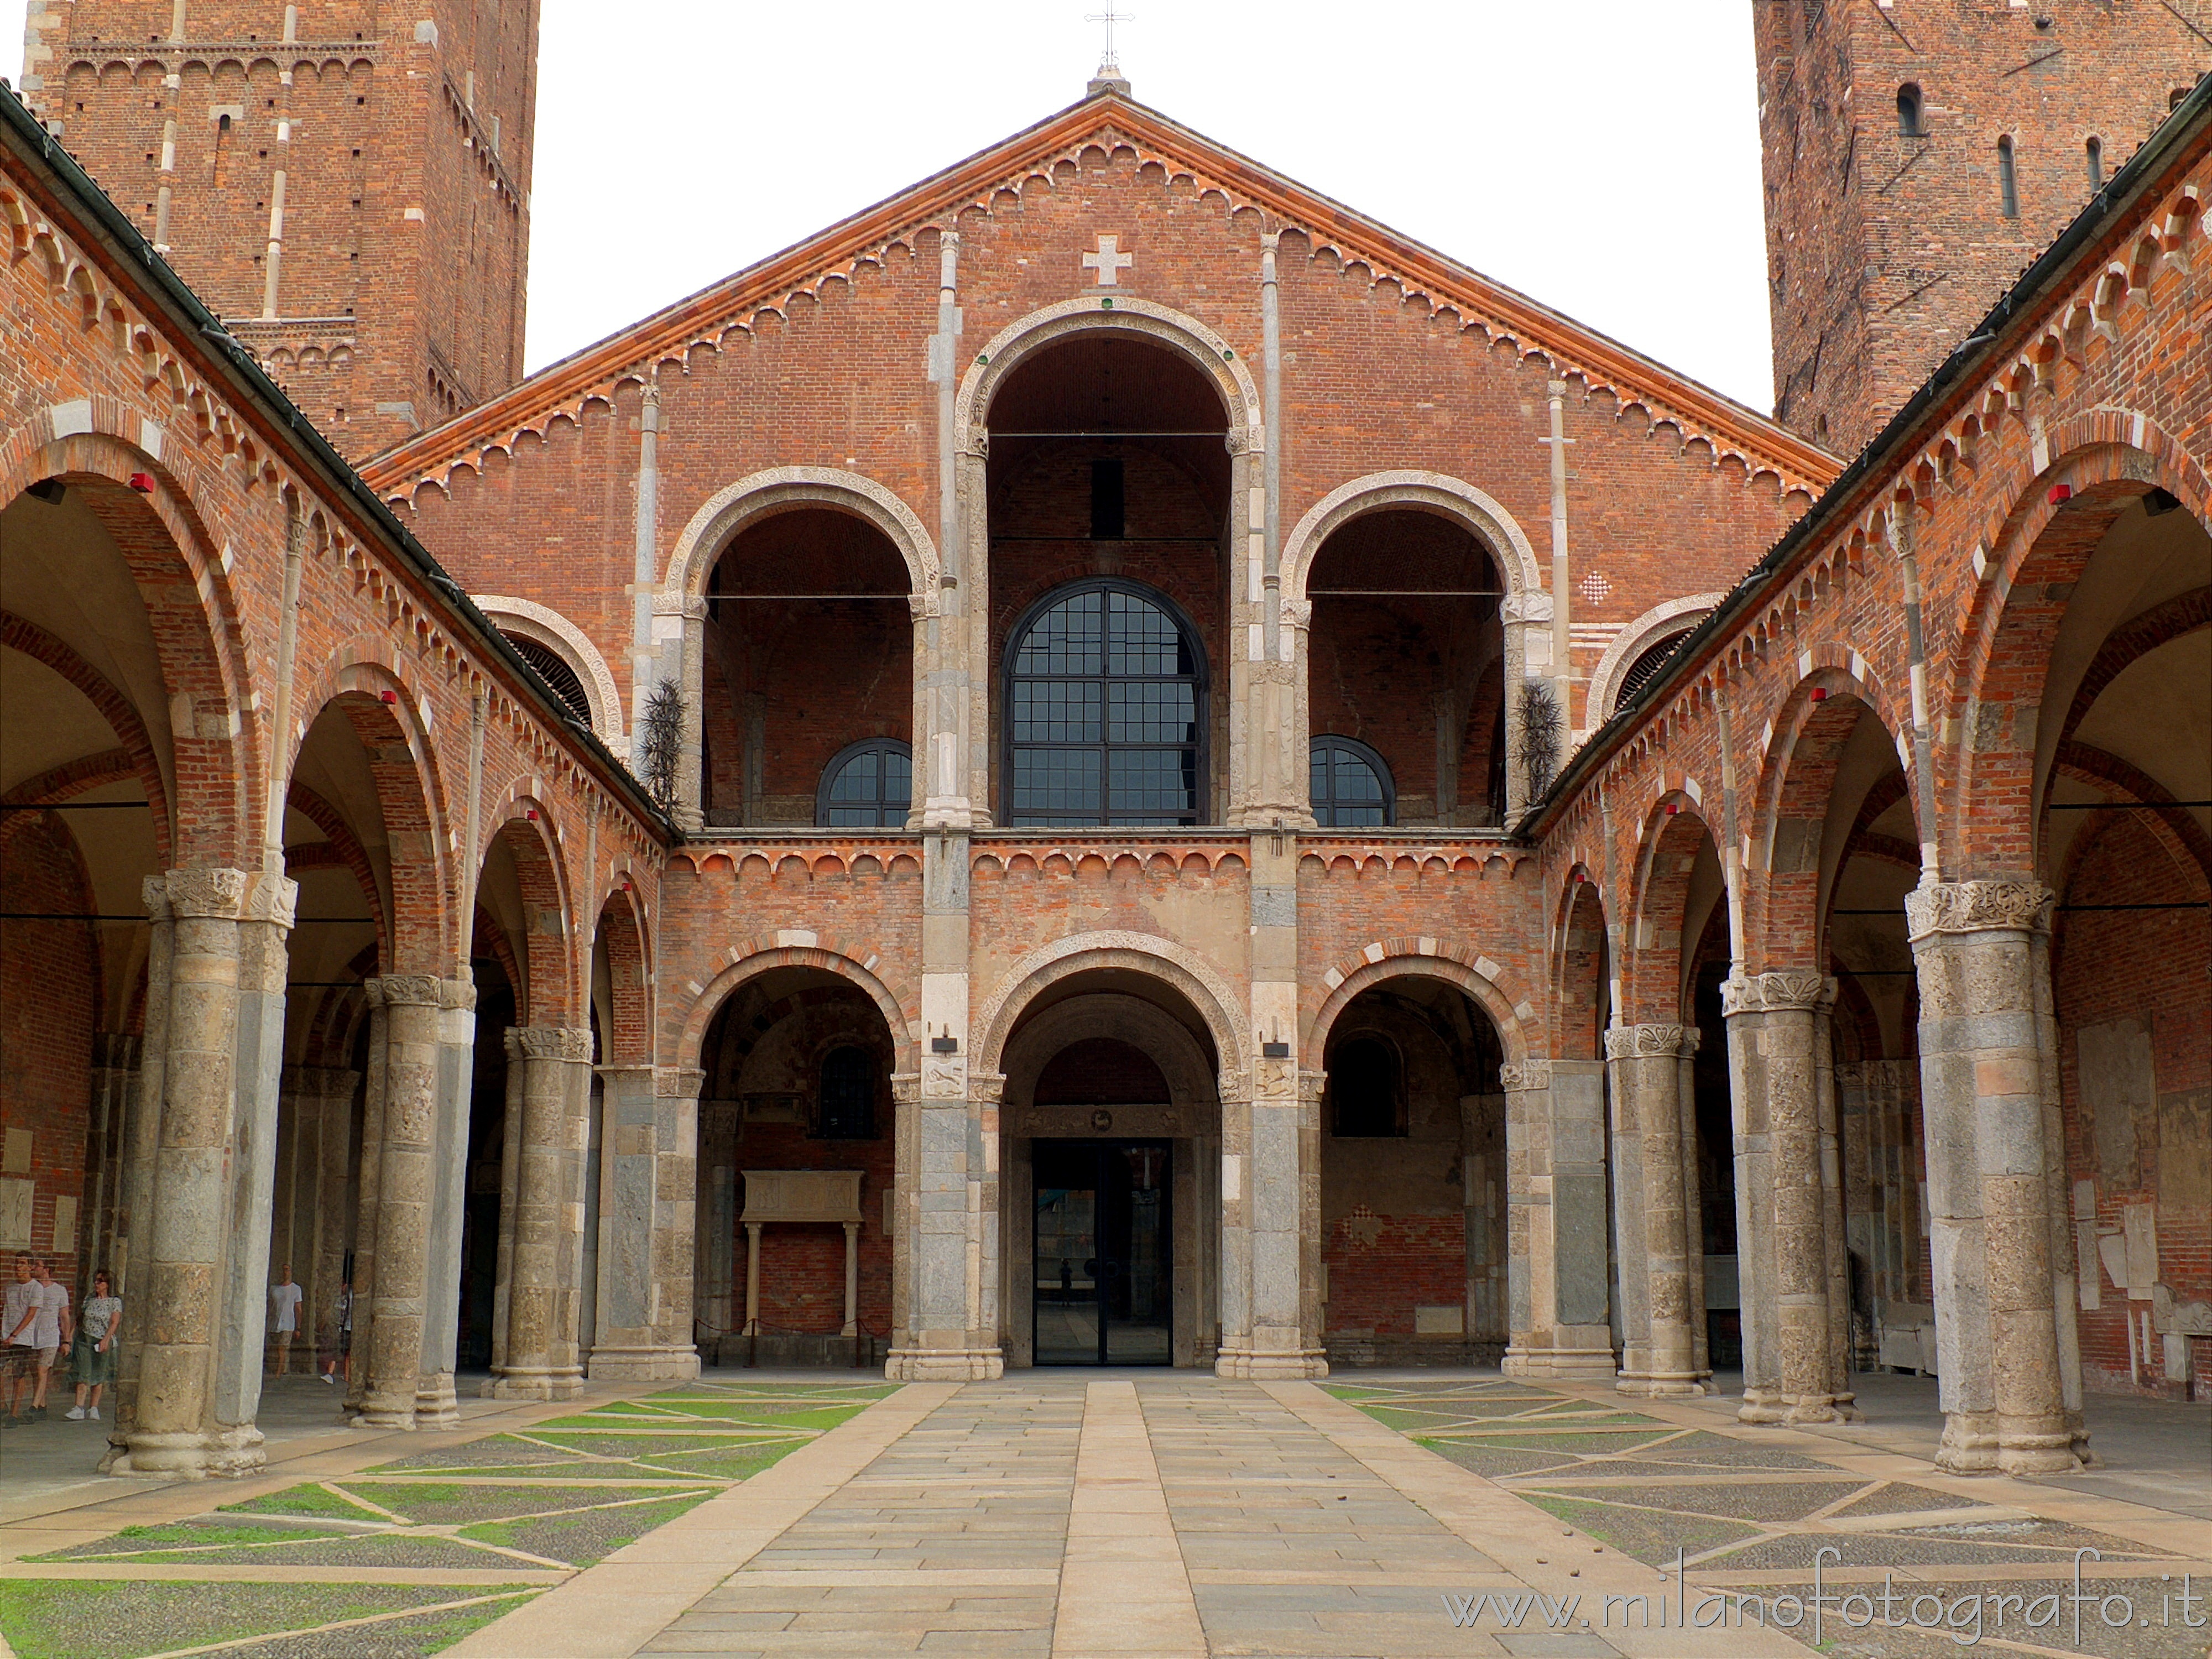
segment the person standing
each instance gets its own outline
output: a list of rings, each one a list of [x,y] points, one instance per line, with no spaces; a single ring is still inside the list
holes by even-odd
[[[27,1420],[19,1412],[22,1393],[34,1376],[36,1351],[34,1332],[38,1309],[33,1298],[34,1285],[29,1257],[26,1254],[15,1259],[13,1277],[5,1291],[4,1311],[0,1311],[0,1394],[4,1394],[6,1408],[5,1426],[14,1427]]]
[[[350,1380],[349,1351],[352,1334],[353,1301],[349,1281],[342,1281],[335,1296],[333,1345],[325,1359],[322,1379],[326,1385],[335,1386],[338,1374],[342,1370],[347,1382]]]
[[[304,1291],[294,1280],[290,1265],[283,1266],[280,1282],[270,1288],[269,1296],[276,1346],[274,1375],[289,1375],[289,1350],[299,1327]]]
[[[91,1295],[84,1301],[80,1339],[76,1344],[74,1369],[75,1405],[66,1416],[72,1420],[100,1420],[100,1405],[105,1387],[115,1378],[115,1355],[119,1343],[123,1304],[112,1293],[110,1275],[103,1269],[94,1273]]]
[[[73,1325],[68,1289],[52,1278],[50,1261],[40,1257],[33,1262],[34,1280],[31,1294],[39,1311],[33,1331],[36,1352],[36,1385],[29,1417],[42,1420],[46,1415],[46,1398],[56,1359],[70,1348]]]

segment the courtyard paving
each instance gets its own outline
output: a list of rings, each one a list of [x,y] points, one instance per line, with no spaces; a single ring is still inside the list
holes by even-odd
[[[600,1389],[562,1406],[476,1403],[460,1431],[404,1435],[339,1432],[283,1394],[269,1475],[246,1485],[181,1486],[63,1480],[45,1425],[0,1444],[0,1649],[29,1659],[176,1659],[205,1653],[288,1659],[668,1655],[1371,1656],[1755,1656],[1822,1651],[1857,1659],[1924,1659],[1966,1649],[2132,1659],[2204,1659],[2212,1541],[2212,1411],[2160,1402],[2115,1402],[2104,1467],[2064,1484],[1958,1479],[1935,1472],[1933,1393],[1922,1379],[1867,1378],[1870,1422],[1804,1431],[1740,1428],[1728,1401],[1626,1401],[1607,1389],[1530,1385],[1480,1372],[1351,1373],[1316,1387],[1154,1371],[1019,1373],[990,1384],[889,1386],[859,1376],[723,1371],[656,1394]]]

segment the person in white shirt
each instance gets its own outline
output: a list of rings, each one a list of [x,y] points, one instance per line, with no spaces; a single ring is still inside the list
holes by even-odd
[[[300,1326],[304,1291],[293,1279],[291,1266],[283,1266],[280,1282],[270,1287],[269,1295],[276,1350],[274,1375],[289,1375],[289,1350]]]
[[[73,1332],[69,1289],[52,1278],[50,1262],[41,1257],[33,1262],[34,1282],[31,1287],[31,1297],[38,1310],[33,1335],[36,1353],[36,1384],[29,1417],[42,1419],[46,1416],[46,1398],[57,1356],[69,1352]]]
[[[5,1291],[4,1312],[0,1312],[0,1395],[4,1395],[6,1408],[5,1425],[12,1427],[26,1420],[19,1413],[21,1395],[35,1376],[36,1364],[35,1327],[38,1310],[33,1294],[35,1288],[29,1255],[17,1256],[12,1279]]]

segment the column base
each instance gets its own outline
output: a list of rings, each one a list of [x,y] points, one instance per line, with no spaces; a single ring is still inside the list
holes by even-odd
[[[1324,1351],[1317,1347],[1274,1350],[1224,1346],[1217,1352],[1213,1367],[1216,1376],[1226,1379],[1257,1381],[1315,1380],[1328,1376],[1329,1367]]]
[[[1996,1420],[1995,1412],[1947,1412],[1945,1426],[1935,1460],[1936,1466],[1947,1473],[1972,1475],[1990,1474],[1998,1473]]]
[[[1589,1348],[1559,1347],[1532,1348],[1510,1345],[1501,1362],[1502,1375],[1515,1378],[1614,1382],[1618,1374],[1613,1351],[1610,1346]]]
[[[1794,1395],[1784,1394],[1783,1420],[1791,1425],[1861,1421],[1863,1417],[1852,1402],[1852,1397],[1822,1395]]]
[[[884,1370],[885,1379],[896,1382],[964,1382],[997,1379],[1004,1373],[1003,1354],[998,1348],[933,1349],[894,1347],[886,1361]]]
[[[2074,1433],[2063,1421],[2040,1428],[2016,1427],[2000,1420],[1997,1464],[2000,1472],[2015,1477],[2078,1473],[2083,1464],[2074,1449]]]
[[[589,1357],[585,1374],[591,1380],[643,1381],[685,1380],[695,1378],[700,1374],[700,1358],[696,1346],[687,1344],[678,1346],[595,1346]]]
[[[1696,1398],[1705,1396],[1709,1391],[1702,1375],[1695,1372],[1634,1374],[1623,1371],[1615,1379],[1615,1391],[1624,1395],[1643,1398]]]
[[[583,1375],[574,1369],[531,1370],[514,1367],[501,1373],[482,1387],[482,1397],[501,1400],[563,1401],[576,1398],[583,1392]]]
[[[358,1402],[349,1402],[342,1414],[348,1425],[367,1429],[412,1431],[418,1427],[416,1410],[417,1395],[400,1396],[389,1392],[373,1389],[365,1391]]]
[[[1769,1389],[1746,1387],[1737,1414],[1739,1423],[1754,1425],[1769,1425],[1784,1423],[1787,1419],[1787,1412],[1781,1395],[1776,1391]]]
[[[100,1472],[112,1475],[179,1480],[219,1478],[236,1479],[261,1474],[267,1464],[263,1436],[254,1425],[246,1425],[213,1431],[162,1433],[132,1431],[124,1446],[112,1446],[100,1462]]]
[[[422,1429],[442,1430],[459,1427],[460,1420],[453,1374],[447,1371],[423,1376],[417,1388],[414,1426]]]

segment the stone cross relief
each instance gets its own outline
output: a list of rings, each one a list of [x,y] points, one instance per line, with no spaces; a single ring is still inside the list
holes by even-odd
[[[1097,252],[1083,253],[1080,257],[1081,264],[1094,272],[1097,287],[1117,286],[1119,270],[1133,266],[1135,255],[1121,252],[1118,247],[1118,235],[1100,234],[1097,238]]]

